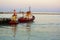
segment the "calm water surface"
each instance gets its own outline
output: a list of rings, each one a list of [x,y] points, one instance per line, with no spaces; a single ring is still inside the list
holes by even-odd
[[[35,15],[36,18],[35,18],[34,22],[30,23],[21,23],[17,25],[9,25],[11,26],[7,25],[0,25],[0,40],[60,40],[60,15],[44,15],[36,14],[32,14]],[[7,17],[7,18],[11,17],[12,14],[0,14],[0,18]],[[23,15],[19,14],[18,13],[18,18]]]

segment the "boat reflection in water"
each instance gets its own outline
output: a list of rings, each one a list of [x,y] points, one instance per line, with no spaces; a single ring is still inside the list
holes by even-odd
[[[24,24],[27,25],[23,27],[26,29],[27,36],[27,40],[30,40],[31,32],[31,24],[34,22],[30,22],[26,23],[22,23],[23,26]],[[15,25],[11,25],[13,33],[13,36],[14,40],[16,40],[16,35],[18,35],[17,32],[17,27],[19,26]],[[19,23],[18,25],[20,25]]]
[[[22,26],[21,23],[20,24],[16,24],[16,25],[1,25],[3,29],[4,28],[4,31],[6,31],[7,30],[6,34],[7,33],[7,35],[9,35],[9,37],[12,37],[12,40],[16,40],[19,39],[20,40],[21,37],[23,37],[23,35],[27,38],[27,40],[30,40],[30,37],[31,37],[31,25],[34,22],[22,23]],[[23,31],[24,31],[24,33],[21,32],[21,30],[22,29],[21,26],[25,28]],[[25,33],[26,33],[26,36],[25,36]],[[8,38],[11,39],[11,38]],[[5,30],[5,29],[7,29]],[[20,34],[20,33],[22,33]],[[24,34],[22,35],[22,34]],[[24,25],[24,26],[23,25]],[[12,33],[12,34],[11,33]],[[10,35],[11,35],[11,36]],[[23,39],[24,39],[24,38]]]
[[[11,25],[13,33],[14,40],[15,40],[16,33],[17,29],[17,25]]]
[[[31,23],[26,23],[26,29],[28,37],[27,40],[30,40],[31,34],[31,24],[34,22],[29,22]]]

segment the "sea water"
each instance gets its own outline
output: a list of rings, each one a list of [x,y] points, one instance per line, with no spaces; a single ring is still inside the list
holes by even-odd
[[[42,14],[44,15],[38,14],[32,14],[36,17],[35,18],[34,22],[30,23],[20,23],[17,25],[0,25],[0,40],[60,40],[60,15],[46,15]],[[11,14],[0,14],[0,18],[4,18],[5,17],[9,18],[13,15]],[[17,14],[18,16],[18,18],[22,16],[21,14]]]

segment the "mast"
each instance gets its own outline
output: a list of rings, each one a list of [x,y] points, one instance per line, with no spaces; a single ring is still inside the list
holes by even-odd
[[[14,8],[14,14],[12,15],[17,16],[16,14],[16,10]]]
[[[31,12],[31,7],[29,5],[29,12]]]

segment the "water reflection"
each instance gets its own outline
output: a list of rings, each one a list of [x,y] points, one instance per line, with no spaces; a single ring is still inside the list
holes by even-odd
[[[17,29],[17,25],[11,25],[13,33],[14,40],[15,40],[16,33]]]
[[[27,40],[30,40],[31,34],[31,26],[32,22],[28,23],[26,23],[26,29],[28,37]]]
[[[29,23],[22,23],[22,25],[24,25],[25,28],[24,30],[26,30],[26,34],[27,34],[27,40],[30,40],[30,37],[31,37],[31,25],[33,22],[29,22]],[[11,25],[12,28],[12,32],[13,32],[13,40],[16,40],[16,35],[18,35],[17,33],[18,33],[17,30],[18,29],[18,25],[21,25],[21,24],[18,24],[18,25]],[[24,24],[26,24],[24,25]],[[26,26],[25,26],[26,25]],[[20,31],[21,31],[21,30]]]

